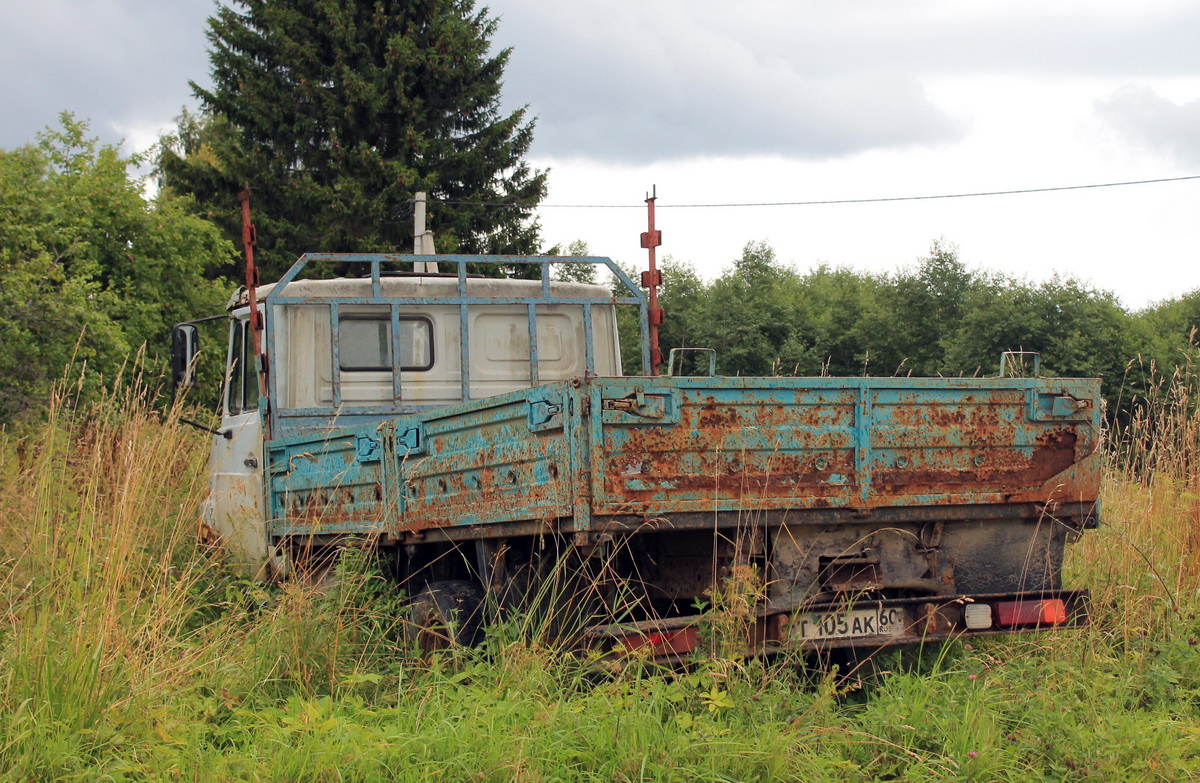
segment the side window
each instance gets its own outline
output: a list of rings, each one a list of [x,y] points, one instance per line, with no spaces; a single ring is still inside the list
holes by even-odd
[[[227,411],[232,415],[257,409],[259,385],[253,351],[253,337],[246,325],[248,321],[239,319],[233,322],[231,333],[230,365],[228,371]]]
[[[243,386],[242,407],[243,411],[257,410],[259,405],[260,380],[257,371],[258,363],[254,353],[254,337],[248,326],[248,322],[243,321],[243,339],[242,348],[243,360],[242,364]]]
[[[338,343],[339,363],[341,371],[392,371],[394,364],[392,353],[391,319],[386,316],[349,316],[340,316],[338,326]],[[400,367],[402,371],[428,371],[433,365],[432,323],[429,319],[421,317],[401,317],[399,337]]]

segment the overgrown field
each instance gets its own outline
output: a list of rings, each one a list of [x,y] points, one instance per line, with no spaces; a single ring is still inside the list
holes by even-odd
[[[1128,437],[1107,481],[1104,526],[1073,547],[1067,583],[1094,589],[1095,623],[1085,631],[1030,635],[884,656],[865,677],[815,671],[796,659],[748,662],[709,654],[685,672],[667,673],[635,665],[617,675],[497,630],[480,651],[455,651],[423,660],[403,649],[398,597],[359,557],[346,564],[337,586],[319,594],[295,585],[271,588],[238,579],[195,543],[196,507],[203,485],[204,437],[153,412],[137,384],[85,413],[57,403],[46,425],[24,437],[0,436],[0,774],[11,780],[718,780],[1200,780],[1200,475],[1193,399],[1183,389]]]

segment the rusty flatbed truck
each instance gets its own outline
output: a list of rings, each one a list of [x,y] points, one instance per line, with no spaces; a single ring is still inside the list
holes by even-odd
[[[1045,378],[741,377],[651,375],[646,294],[611,261],[603,258],[334,255],[305,255],[277,284],[259,287],[255,301],[243,290],[230,304],[229,374],[222,425],[212,440],[211,491],[203,515],[211,534],[258,572],[286,573],[348,543],[369,541],[412,596],[418,624],[445,622],[460,641],[474,636],[479,607],[529,606],[534,594],[553,593],[591,623],[584,636],[623,651],[649,645],[653,654],[685,654],[697,644],[697,608],[729,574],[751,575],[758,596],[749,641],[754,649],[864,647],[1077,625],[1087,622],[1087,592],[1061,586],[1064,546],[1098,521],[1101,426],[1098,380]],[[641,315],[643,376],[621,378],[616,307],[634,307]],[[550,280],[553,264],[590,263],[609,269],[625,290]],[[467,275],[468,263],[532,264],[541,279],[490,279]],[[368,270],[360,277],[301,280],[301,271],[319,261]],[[388,275],[387,267],[433,261],[450,273]],[[195,344],[182,326],[176,352],[186,361]],[[257,341],[249,302],[262,314]]]

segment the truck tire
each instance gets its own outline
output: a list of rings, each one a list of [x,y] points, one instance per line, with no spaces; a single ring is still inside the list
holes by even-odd
[[[410,613],[405,630],[408,641],[416,649],[425,652],[457,646],[472,646],[479,640],[484,593],[476,582],[464,580],[448,580],[428,583],[426,587],[414,596],[409,605]]]

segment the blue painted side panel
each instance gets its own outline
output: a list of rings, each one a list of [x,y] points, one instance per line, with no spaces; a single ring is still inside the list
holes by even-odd
[[[551,413],[551,407],[566,400],[562,383],[478,401],[455,410],[421,417],[425,424],[426,452],[400,463],[407,496],[398,529],[408,531],[451,525],[481,525],[518,520],[548,520],[571,515],[572,500],[569,469],[569,437],[563,430],[564,413]]]
[[[319,532],[402,533],[451,526],[477,526],[482,536],[489,525],[571,518],[575,529],[601,529],[610,517],[664,518],[687,512],[732,513],[1007,503],[1094,503],[1098,495],[1101,428],[1098,379],[700,378],[584,378],[313,436],[274,441],[268,446],[270,507],[273,533]]]
[[[325,533],[402,533],[455,525],[481,525],[518,520],[548,520],[572,515],[571,468],[572,433],[563,429],[568,417],[569,385],[560,382],[373,424],[363,424],[319,434],[272,441],[268,447],[270,529],[274,534]]]
[[[674,393],[679,409],[670,421],[660,423],[651,416],[620,422],[606,418],[600,431],[592,431],[593,513],[662,516],[683,512],[882,507],[1020,502],[1092,502],[1098,491],[1098,459],[1092,459],[1085,475],[1076,475],[1100,445],[1099,383],[1095,380],[996,379],[703,379],[601,379],[591,393],[599,400],[632,397],[640,387],[644,399]],[[1041,416],[1052,399],[1080,400],[1084,407],[1062,417]]]
[[[283,522],[290,529],[329,533],[382,533],[395,526],[402,500],[394,456],[393,423],[364,425],[334,430],[324,436],[283,439],[269,442],[266,447],[268,507],[271,522]]]

